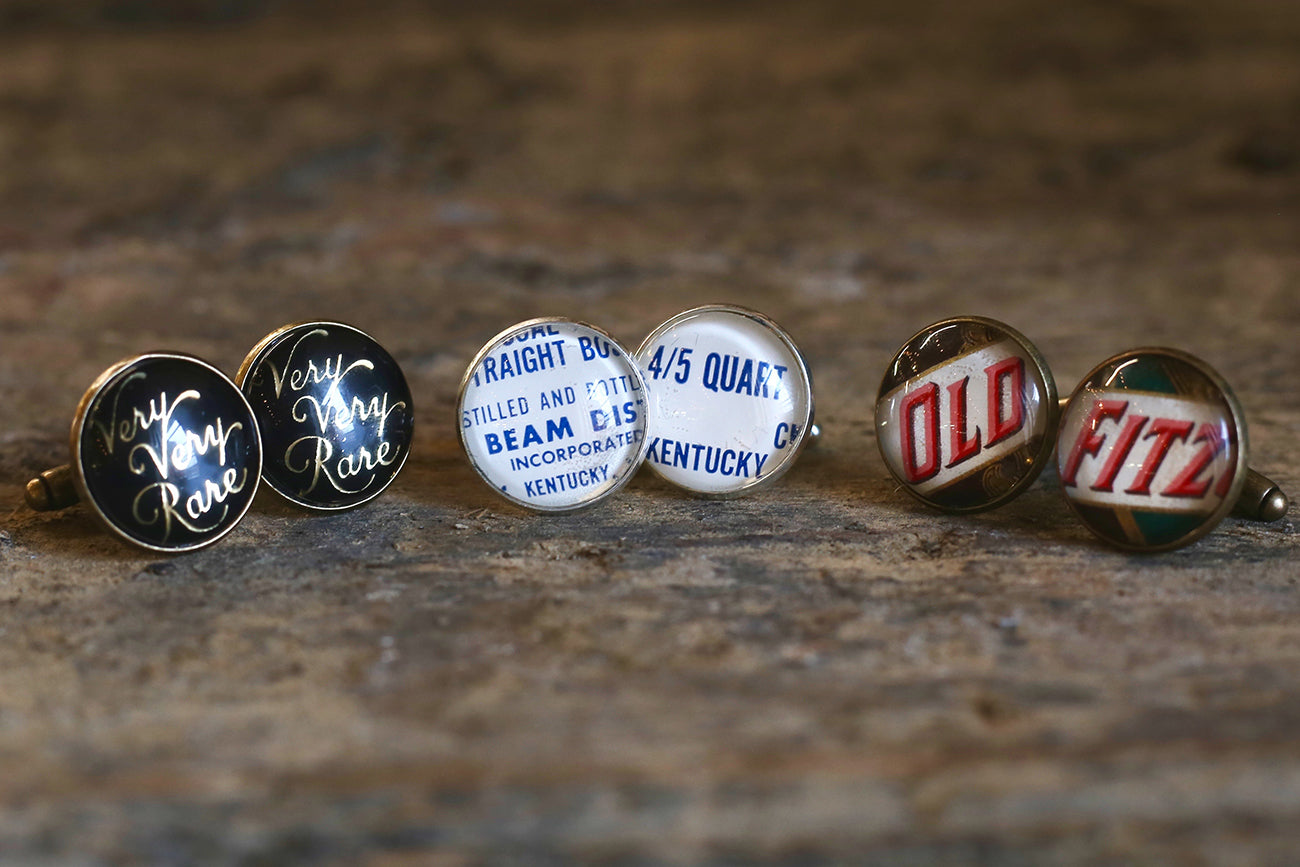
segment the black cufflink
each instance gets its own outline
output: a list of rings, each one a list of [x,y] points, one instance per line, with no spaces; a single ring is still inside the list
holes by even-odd
[[[262,476],[267,485],[291,502],[310,510],[329,511],[353,508],[374,499],[391,484],[407,460],[411,448],[414,418],[411,395],[402,371],[394,358],[368,334],[343,323],[321,321],[293,324],[277,329],[258,343],[241,364],[236,380],[252,407],[262,433],[263,451]]]
[[[71,428],[71,464],[44,472],[27,484],[26,502],[37,511],[61,508],[81,500],[112,534],[141,548],[164,553],[191,551],[216,542],[232,530],[246,512],[258,487],[262,453],[257,422],[247,400],[233,383],[215,367],[195,357],[177,353],[151,353],[130,358],[110,367],[91,385],[78,406]]]

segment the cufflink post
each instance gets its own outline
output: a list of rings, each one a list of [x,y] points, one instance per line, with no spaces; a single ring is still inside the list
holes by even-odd
[[[65,508],[79,502],[79,496],[74,483],[73,472],[71,465],[62,465],[42,472],[26,484],[25,499],[29,507],[36,511],[50,511]]]

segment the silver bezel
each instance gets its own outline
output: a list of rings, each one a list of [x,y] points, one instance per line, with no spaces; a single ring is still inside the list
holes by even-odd
[[[610,488],[577,505],[560,507],[543,506],[519,498],[500,490],[476,462],[468,446],[462,421],[465,395],[473,374],[483,359],[498,343],[516,332],[547,324],[575,325],[588,329],[607,340],[625,356],[643,394],[648,394],[645,381],[636,358],[616,339],[606,331],[585,321],[553,316],[536,318],[520,322],[499,332],[484,344],[471,360],[461,380],[457,395],[455,424],[463,451],[476,473],[499,496],[527,510],[547,514],[562,514],[582,511],[598,504],[621,490],[632,478],[643,463],[649,444],[649,417],[645,434],[627,472]]]
[[[796,442],[787,452],[783,459],[771,472],[732,491],[710,492],[696,490],[667,477],[652,461],[646,465],[659,477],[673,486],[702,498],[713,499],[729,499],[748,495],[764,489],[776,483],[789,471],[809,441],[809,433],[813,429],[815,416],[815,401],[811,374],[804,357],[790,335],[773,320],[760,312],[739,305],[709,304],[682,311],[662,323],[649,333],[636,350],[634,358],[640,369],[642,353],[647,351],[662,334],[683,322],[707,313],[730,313],[758,323],[776,335],[797,362],[797,373],[802,379],[808,397],[807,406]]]

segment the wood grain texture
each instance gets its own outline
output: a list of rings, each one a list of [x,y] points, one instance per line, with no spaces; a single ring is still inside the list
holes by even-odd
[[[499,3],[469,15],[439,4],[9,3],[0,22],[0,744],[0,861],[17,864],[780,864],[1291,864],[1300,845],[1300,540],[1293,518],[1263,526],[1232,519],[1186,551],[1144,558],[1101,548],[1070,515],[1050,477],[994,514],[954,518],[927,511],[894,487],[875,449],[872,404],[885,363],[920,325],[965,312],[1003,319],[1038,343],[1064,392],[1099,359],[1137,344],[1173,344],[1208,360],[1234,384],[1248,412],[1254,466],[1300,492],[1300,9],[1288,2],[1037,4],[1015,0],[883,4],[575,6]],[[327,316],[372,332],[403,365],[416,399],[416,446],[404,474],[379,501],[343,516],[305,516],[265,495],[219,546],[173,560],[143,556],[103,535],[83,509],[36,515],[20,504],[31,474],[66,459],[67,421],[88,382],[119,357],[156,348],[194,352],[232,372],[250,346],[281,323]],[[768,312],[794,335],[812,364],[823,439],[777,487],[745,500],[697,501],[644,474],[607,505],[573,517],[533,517],[504,504],[472,473],[455,440],[454,392],[468,358],[501,327],[538,314],[588,318],[630,345],[679,309],[717,300]]]

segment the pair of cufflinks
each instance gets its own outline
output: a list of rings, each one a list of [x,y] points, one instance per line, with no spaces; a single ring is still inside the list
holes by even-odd
[[[485,482],[514,504],[539,512],[567,512],[591,506],[616,493],[644,463],[668,482],[702,496],[731,498],[769,486],[789,470],[804,444],[816,435],[811,378],[806,363],[791,337],[768,317],[744,307],[709,305],[686,310],[655,328],[634,352],[594,325],[557,318],[531,320],[512,326],[491,339],[471,361],[461,384],[457,411],[461,441],[472,465]]]
[[[877,442],[888,469],[909,493],[927,505],[949,512],[979,512],[1000,506],[1023,491],[1055,457],[1061,489],[1070,508],[1096,536],[1121,549],[1146,552],[1170,550],[1191,543],[1212,530],[1228,512],[1267,522],[1284,516],[1290,502],[1274,482],[1248,468],[1248,438],[1243,409],[1227,382],[1205,362],[1184,352],[1166,348],[1136,348],[1108,358],[1085,375],[1068,400],[1059,401],[1051,370],[1029,339],[1000,321],[979,317],[960,317],[932,323],[908,340],[894,357],[881,383],[876,406]]]
[[[230,532],[246,513],[262,481],[292,503],[309,510],[327,512],[355,507],[376,497],[392,482],[410,454],[414,420],[410,391],[396,361],[368,334],[336,321],[286,325],[266,336],[246,356],[233,381],[206,360],[180,353],[148,353],[123,360],[104,371],[87,390],[74,415],[70,434],[71,464],[42,472],[27,485],[26,500],[34,510],[58,509],[81,500],[112,534],[142,548],[163,553],[187,552],[212,544]]]

